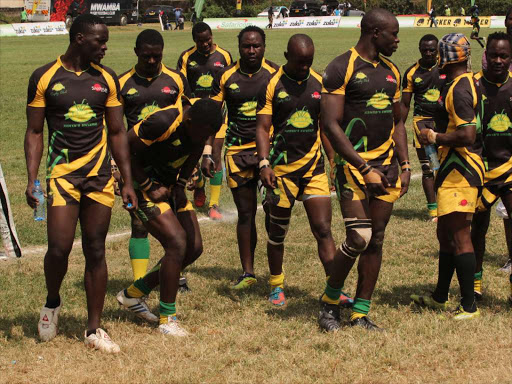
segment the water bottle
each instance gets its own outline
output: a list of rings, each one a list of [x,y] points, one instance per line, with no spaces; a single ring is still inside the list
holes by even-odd
[[[425,151],[426,155],[428,158],[432,171],[436,171],[439,170],[440,166],[439,159],[438,161],[437,146],[434,144],[430,144],[426,146],[425,147]]]
[[[34,185],[33,191],[32,191],[35,198],[38,199],[39,203],[35,209],[34,207],[34,220],[37,221],[44,221],[46,218],[46,210],[44,193],[43,191],[39,180],[35,180]]]

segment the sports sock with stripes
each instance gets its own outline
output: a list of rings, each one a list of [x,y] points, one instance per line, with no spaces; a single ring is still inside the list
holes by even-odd
[[[222,180],[223,174],[222,170],[215,173],[213,178],[210,179],[210,200],[209,207],[212,207],[214,205],[219,205],[220,191],[221,193],[222,184]]]
[[[329,283],[326,283],[326,287],[321,299],[321,301],[325,303],[330,304],[338,305],[340,300],[340,296],[342,289],[342,287],[338,288],[334,288],[329,285]]]
[[[437,203],[427,203],[427,207],[429,214],[430,217],[437,217]]]
[[[482,284],[483,268],[480,272],[476,272],[474,275],[474,291],[482,293]]]
[[[139,298],[143,296],[148,295],[151,291],[151,290],[146,284],[143,279],[144,278],[141,278],[137,280],[132,284],[125,290],[125,294],[127,297],[134,298]]]
[[[166,303],[160,300],[159,304],[160,320],[159,319],[160,324],[164,324],[168,323],[168,317],[171,316],[171,317],[176,316],[176,304],[175,302],[171,303]]]
[[[371,304],[371,300],[368,300],[360,298],[355,298],[354,303],[352,307],[352,311],[350,319],[352,321],[365,316],[369,313],[370,308]]]
[[[150,253],[150,245],[149,240],[146,236],[145,238],[130,238],[129,245],[129,252],[132,268],[134,280],[135,281],[142,277],[146,274]]]
[[[270,275],[270,279],[269,280],[271,287],[272,290],[276,288],[277,287],[281,287],[279,288],[284,289],[284,273],[279,274],[281,275]]]

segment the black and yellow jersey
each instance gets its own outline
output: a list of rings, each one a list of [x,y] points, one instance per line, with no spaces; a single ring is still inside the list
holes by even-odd
[[[144,119],[152,112],[180,101],[183,95],[191,97],[190,89],[187,81],[183,74],[177,71],[168,68],[162,64],[161,72],[156,76],[152,78],[141,77],[136,72],[135,67],[123,74],[119,77],[121,100],[124,106],[124,111],[128,124],[128,131],[138,122]]]
[[[439,146],[438,151],[440,166],[435,178],[435,187],[469,187],[482,186],[484,174],[484,164],[482,158],[482,145],[481,126],[477,121],[477,106],[479,102],[479,91],[476,86],[474,77],[472,73],[464,73],[445,85],[441,92],[438,104],[438,109],[435,115],[435,131],[441,133],[450,133],[467,125],[475,125],[477,134],[474,145],[463,147],[455,147]]]
[[[321,92],[322,88],[322,77],[311,69],[308,78],[302,81],[296,81],[288,76],[282,66],[271,78],[266,88],[261,91],[258,103],[257,114],[272,115],[273,133],[269,159],[272,167],[278,176],[287,175],[287,177],[311,177],[325,171],[321,149],[321,143],[319,125]]]
[[[181,125],[183,117],[183,108],[181,104],[177,104],[171,106],[165,107],[151,114],[144,120],[136,124],[133,129],[136,136],[146,145],[150,148],[141,154],[139,160],[144,168],[147,175],[152,179],[166,186],[175,185],[181,168],[194,148],[190,140],[184,131],[185,128]]]
[[[345,95],[345,101],[343,117],[341,127],[360,156],[371,165],[377,166],[390,164],[394,155],[394,148],[395,144],[393,138],[394,129],[393,104],[400,101],[400,74],[396,66],[388,59],[380,56],[378,62],[371,62],[364,59],[359,55],[355,48],[351,49],[333,60],[327,67],[323,76],[323,86],[322,93],[340,95]]]
[[[45,108],[45,115],[49,131],[48,138],[49,142],[47,160],[47,178],[70,177],[90,177],[100,175],[107,175],[111,174],[109,156],[107,149],[107,134],[104,124],[105,110],[109,107],[120,107],[119,85],[116,74],[109,68],[91,63],[87,70],[80,72],[68,71],[63,65],[60,58],[35,70],[29,80],[27,103],[29,107],[38,107]]]
[[[228,126],[225,139],[225,145],[231,150],[235,150],[252,147],[256,146],[255,142],[256,126],[256,110],[258,101],[258,97],[263,88],[266,87],[271,76],[279,67],[275,64],[263,58],[261,67],[258,71],[252,74],[247,74],[241,71],[239,61],[238,61],[217,74],[214,80],[211,98],[216,101],[226,103],[228,114]]]
[[[477,111],[482,125],[483,145],[483,152],[484,162],[486,167],[485,180],[485,185],[497,185],[506,184],[512,182],[512,78],[512,72],[510,72],[506,81],[500,84],[494,83],[487,80],[482,71],[475,75],[476,80],[481,93],[481,101]]]
[[[177,68],[187,79],[189,83],[192,92],[192,96],[198,98],[208,97],[211,93],[213,80],[216,74],[224,68],[232,64],[232,58],[230,53],[217,45],[215,50],[207,55],[199,52],[195,46],[183,52],[178,59]]]
[[[413,115],[419,117],[424,117],[433,118],[437,107],[437,102],[440,95],[440,91],[444,86],[446,75],[440,75],[437,64],[430,68],[423,68],[418,61],[418,62],[407,69],[403,78],[403,93],[414,93],[414,110]]]

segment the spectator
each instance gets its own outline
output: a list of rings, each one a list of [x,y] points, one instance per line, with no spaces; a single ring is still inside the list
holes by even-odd
[[[21,23],[23,23],[27,22],[27,14],[25,6],[22,10],[20,15]]]
[[[273,21],[273,16],[274,16],[273,12],[273,8],[271,5],[268,9],[268,17],[269,25],[268,23],[267,28],[272,29]]]
[[[181,16],[181,10],[180,8],[176,8],[175,11],[175,30],[177,30],[179,26],[179,20]]]
[[[436,17],[436,13],[435,6],[432,6],[432,7],[429,13],[430,21],[430,29],[434,24],[437,29],[438,25]]]
[[[197,21],[197,15],[194,9],[191,16],[191,21],[193,25],[195,25]]]
[[[322,16],[327,16],[328,12],[327,14],[327,6],[324,2],[324,5],[323,3],[320,9],[322,14]]]
[[[279,15],[284,19],[285,18],[288,16],[286,10],[286,8],[285,7],[281,7]]]
[[[445,5],[445,16],[451,16],[451,10],[449,6],[447,5]]]

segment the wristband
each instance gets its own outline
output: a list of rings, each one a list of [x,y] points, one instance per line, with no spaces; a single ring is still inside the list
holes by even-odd
[[[367,163],[363,163],[362,165],[357,168],[361,175],[363,176],[369,173],[372,169],[372,167]]]
[[[211,155],[212,153],[212,146],[210,145],[205,145],[204,148],[203,152],[203,156],[207,155]]]
[[[400,161],[400,166],[403,167],[406,165],[410,165],[410,164],[409,160],[405,160],[401,162]]]
[[[436,141],[437,133],[431,129],[430,128],[427,134],[427,139],[430,145],[431,144],[436,144]]]
[[[268,168],[269,168],[269,165],[267,164],[265,164],[259,168],[260,173],[263,169]]]
[[[411,168],[409,167],[402,167],[401,169],[402,173],[407,172],[411,172]]]
[[[270,166],[270,163],[268,159],[262,159],[259,163],[259,169],[263,169],[262,168]]]

